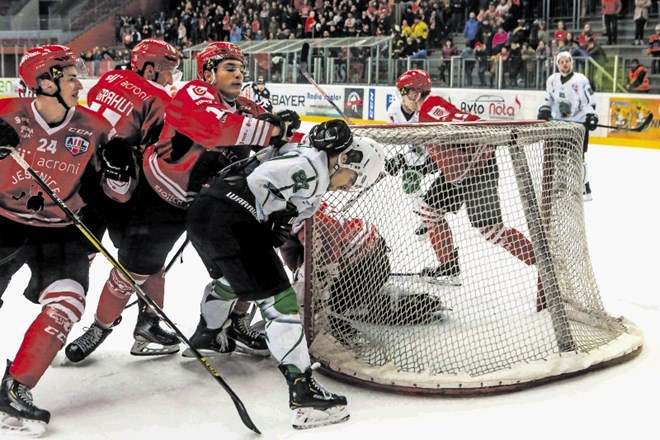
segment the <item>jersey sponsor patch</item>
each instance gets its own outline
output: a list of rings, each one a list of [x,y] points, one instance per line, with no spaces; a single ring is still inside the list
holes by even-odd
[[[67,136],[65,140],[65,146],[68,151],[74,156],[87,152],[89,148],[89,141],[83,137],[77,136]]]
[[[441,106],[434,106],[429,110],[428,115],[429,116],[433,118],[438,120],[442,120],[450,114],[450,112],[445,109]]]

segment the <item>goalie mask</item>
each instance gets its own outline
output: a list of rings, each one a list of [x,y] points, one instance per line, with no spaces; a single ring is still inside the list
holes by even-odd
[[[245,57],[242,51],[236,44],[225,42],[215,42],[210,44],[197,55],[197,72],[200,79],[204,80],[204,71],[210,71],[214,72],[220,62],[231,59],[239,61],[245,66]]]
[[[42,45],[26,51],[21,60],[19,67],[19,77],[23,81],[27,88],[36,94],[44,94],[41,84],[42,80],[49,80],[55,83],[58,87],[58,91],[54,96],[59,96],[59,81],[63,75],[63,69],[66,67],[75,66],[79,77],[85,77],[87,72],[83,61],[74,55],[70,48],[60,45]]]
[[[381,144],[372,139],[365,137],[353,136],[352,142],[341,154],[346,155],[347,159],[345,163],[338,163],[335,167],[335,171],[339,168],[347,168],[357,173],[357,178],[353,186],[361,188],[369,187],[375,183],[384,167],[384,150]]]

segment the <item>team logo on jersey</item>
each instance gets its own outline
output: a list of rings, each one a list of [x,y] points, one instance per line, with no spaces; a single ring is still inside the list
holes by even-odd
[[[450,114],[448,111],[441,106],[434,106],[429,110],[428,115],[438,120],[442,120]]]
[[[293,186],[292,190],[294,193],[302,189],[309,189],[308,179],[304,171],[300,169],[300,171],[294,173],[291,177],[293,181]]]
[[[68,151],[75,156],[87,152],[89,148],[89,141],[79,136],[67,136],[65,140],[65,146]]]

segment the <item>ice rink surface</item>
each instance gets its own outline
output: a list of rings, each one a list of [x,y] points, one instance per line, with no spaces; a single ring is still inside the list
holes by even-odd
[[[606,309],[611,315],[627,317],[643,330],[645,337],[643,352],[630,362],[579,377],[511,394],[471,398],[407,396],[367,390],[318,375],[320,382],[348,398],[351,419],[346,423],[301,432],[292,429],[286,384],[272,359],[257,359],[237,354],[211,362],[242,400],[262,435],[258,436],[244,427],[228,395],[196,359],[185,359],[178,355],[154,358],[142,358],[129,355],[136,312],[135,306],[124,312],[124,320],[91,358],[79,364],[71,364],[61,351],[33,393],[36,405],[51,412],[51,421],[43,438],[52,439],[250,439],[400,439],[404,438],[467,439],[656,439],[660,430],[658,404],[660,393],[660,289],[655,279],[660,250],[658,192],[660,188],[660,151],[592,145],[587,156],[594,198],[584,206],[591,260]],[[198,321],[199,298],[209,277],[190,247],[168,275],[165,311],[186,335],[191,335]],[[0,311],[0,356],[12,359],[27,328],[40,309],[20,295],[30,273],[25,269],[18,273],[3,298],[6,302]],[[70,336],[75,339],[92,321],[100,290],[111,266],[99,255],[94,263],[87,312]]]

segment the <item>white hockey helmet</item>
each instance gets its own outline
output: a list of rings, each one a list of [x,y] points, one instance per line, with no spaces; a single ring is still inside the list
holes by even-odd
[[[374,184],[378,178],[384,167],[385,155],[383,146],[379,143],[372,139],[367,137],[353,136],[352,144],[345,149],[342,153],[348,155],[348,162],[339,165],[339,167],[351,169],[357,173],[357,178],[354,186],[364,188],[368,187]]]

